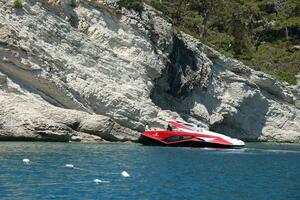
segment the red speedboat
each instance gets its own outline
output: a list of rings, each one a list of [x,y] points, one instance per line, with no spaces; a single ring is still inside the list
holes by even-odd
[[[202,128],[197,128],[191,124],[189,124],[173,120],[168,121],[168,130],[147,130],[139,137],[139,142],[145,145],[173,146],[192,147],[203,147],[226,148],[237,148],[245,146],[245,144],[243,141],[233,138],[220,134],[212,132]]]

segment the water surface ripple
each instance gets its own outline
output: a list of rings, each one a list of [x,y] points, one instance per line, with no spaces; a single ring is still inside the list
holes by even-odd
[[[26,199],[30,200],[35,199],[147,199],[151,200],[162,199],[240,199],[300,199],[300,145],[284,145],[249,143],[245,149],[229,150],[186,148],[150,147],[134,144],[83,144],[12,142],[0,142],[0,199],[8,200],[13,199]],[[21,162],[25,157],[31,160],[30,165],[25,165]],[[76,169],[64,168],[65,164],[73,164]],[[127,171],[131,177],[122,177],[122,171]],[[92,180],[99,179],[106,182],[97,184]]]

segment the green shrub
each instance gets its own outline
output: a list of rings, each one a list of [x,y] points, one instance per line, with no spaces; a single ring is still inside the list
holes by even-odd
[[[23,6],[23,1],[21,0],[15,0],[14,2],[14,6],[13,4],[14,8],[21,9]]]
[[[289,53],[288,49],[291,44],[287,42],[278,41],[277,43],[266,43],[259,46],[256,52],[252,56],[254,57],[250,60],[244,60],[245,63],[251,66],[256,70],[262,71],[275,76],[278,80],[287,82],[290,84],[296,84],[296,76],[300,71],[299,63],[300,61],[300,51],[290,52]]]
[[[290,84],[297,84],[297,80],[295,76],[296,75],[288,72],[282,71],[281,71],[277,73],[276,72],[275,76],[278,80],[283,81],[285,81],[289,83]]]

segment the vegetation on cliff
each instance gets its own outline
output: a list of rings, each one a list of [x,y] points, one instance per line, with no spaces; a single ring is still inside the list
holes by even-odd
[[[255,69],[274,75],[278,79],[292,84],[296,83],[295,75],[300,72],[300,1],[296,0],[141,0],[121,0],[120,5],[140,12],[143,8],[143,3],[147,3],[163,13],[167,17],[169,18],[176,29],[190,34],[228,56],[236,58]]]
[[[21,0],[14,0],[14,5],[13,3],[14,8],[15,8],[19,9],[23,7],[23,1]]]

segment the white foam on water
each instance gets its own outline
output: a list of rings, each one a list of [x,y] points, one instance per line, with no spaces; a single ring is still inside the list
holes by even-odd
[[[76,167],[72,164],[65,164],[64,168],[65,166],[65,168],[74,169],[85,171],[92,172],[94,172],[89,170]]]
[[[130,175],[125,171],[124,171],[121,173],[123,177],[130,177]]]
[[[100,179],[94,179],[94,181],[97,185],[98,184],[102,182]]]
[[[29,165],[30,164],[30,160],[26,158],[22,160],[23,164]]]
[[[69,168],[74,169],[75,168],[73,164],[67,164],[66,163],[65,168]]]
[[[104,183],[109,183],[109,181],[106,181],[98,179],[94,179],[93,182],[97,183],[95,184]]]
[[[88,172],[95,173],[95,171],[81,168],[75,167],[73,168],[75,169]]]

